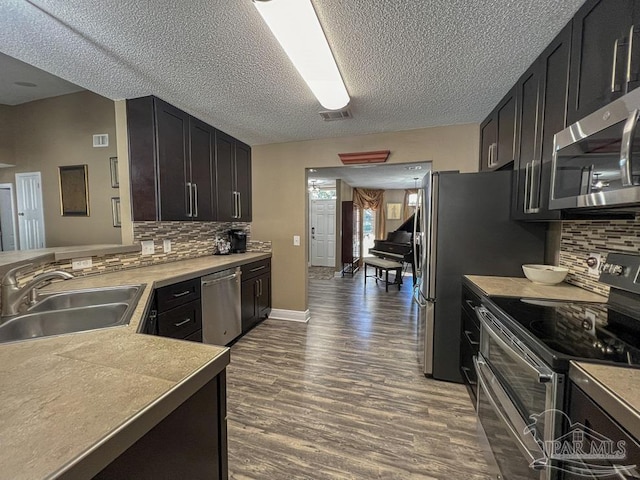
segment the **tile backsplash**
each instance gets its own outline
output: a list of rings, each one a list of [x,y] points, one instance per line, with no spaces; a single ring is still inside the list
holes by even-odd
[[[67,260],[35,266],[31,269],[21,273],[19,281],[23,282],[42,272],[57,270],[63,270],[71,273],[75,276],[83,276],[92,275],[183,260],[211,255],[216,252],[215,237],[226,237],[228,229],[244,229],[247,233],[247,251],[258,252],[271,252],[271,242],[251,240],[251,224],[244,222],[134,222],[134,243],[149,240],[154,240],[154,254],[142,256],[140,252],[112,254],[92,258],[93,267],[77,271],[72,270],[72,260]],[[163,240],[171,240],[171,252],[165,254],[163,247]]]
[[[568,221],[562,222],[559,265],[569,268],[567,282],[599,294],[608,295],[609,287],[599,283],[597,276],[589,276],[586,261],[590,253],[599,253],[605,255],[610,252],[619,252],[640,255],[640,220],[608,220]]]

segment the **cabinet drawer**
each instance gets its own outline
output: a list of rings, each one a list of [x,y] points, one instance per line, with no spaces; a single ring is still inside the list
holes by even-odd
[[[465,312],[475,320],[478,325],[478,324],[475,312],[475,308],[481,306],[481,298],[472,291],[467,287],[463,285],[462,294],[462,307]]]
[[[158,312],[164,312],[170,309],[187,303],[200,298],[200,289],[201,287],[200,278],[196,278],[157,289],[156,294]]]
[[[242,276],[242,280],[245,281],[250,279],[264,274],[270,272],[271,259],[267,259],[247,264],[241,266]]]
[[[201,306],[199,299],[175,308],[158,315],[158,334],[162,336],[181,339],[187,338],[192,334],[202,329]]]
[[[479,349],[480,331],[475,313],[473,317],[468,314],[466,310],[462,310],[462,337],[469,345],[473,349],[473,354],[477,353]]]
[[[202,343],[202,330],[199,330],[195,332],[184,338],[184,340],[185,340]]]

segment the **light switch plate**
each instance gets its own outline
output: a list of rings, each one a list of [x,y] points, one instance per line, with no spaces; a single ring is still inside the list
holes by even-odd
[[[164,253],[170,253],[171,251],[171,240],[169,239],[164,239],[163,242],[163,249]]]
[[[300,241],[301,243],[300,236],[298,235],[294,235],[293,238],[293,245],[296,246],[300,246]]]
[[[92,258],[90,257],[86,257],[88,258],[72,259],[72,270],[81,270],[87,268],[91,268],[92,266]]]
[[[144,255],[150,255],[154,254],[154,242],[155,241],[152,240],[148,241],[142,241],[141,243],[142,247],[142,251],[141,254]]]

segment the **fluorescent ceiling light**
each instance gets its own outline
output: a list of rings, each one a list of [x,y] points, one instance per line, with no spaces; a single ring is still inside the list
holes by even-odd
[[[335,110],[345,107],[349,102],[349,96],[318,19],[310,0],[253,0],[254,5],[294,65],[322,106],[331,110]]]

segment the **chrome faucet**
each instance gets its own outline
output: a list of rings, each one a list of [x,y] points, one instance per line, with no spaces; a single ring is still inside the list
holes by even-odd
[[[36,276],[20,288],[15,275],[20,271],[30,266],[33,264],[26,264],[12,269],[7,272],[2,279],[0,292],[1,300],[1,317],[13,316],[19,313],[19,308],[27,296],[31,294],[33,299],[36,289],[43,283],[57,278],[66,279],[74,278],[72,274],[62,271],[55,271],[43,273]]]

